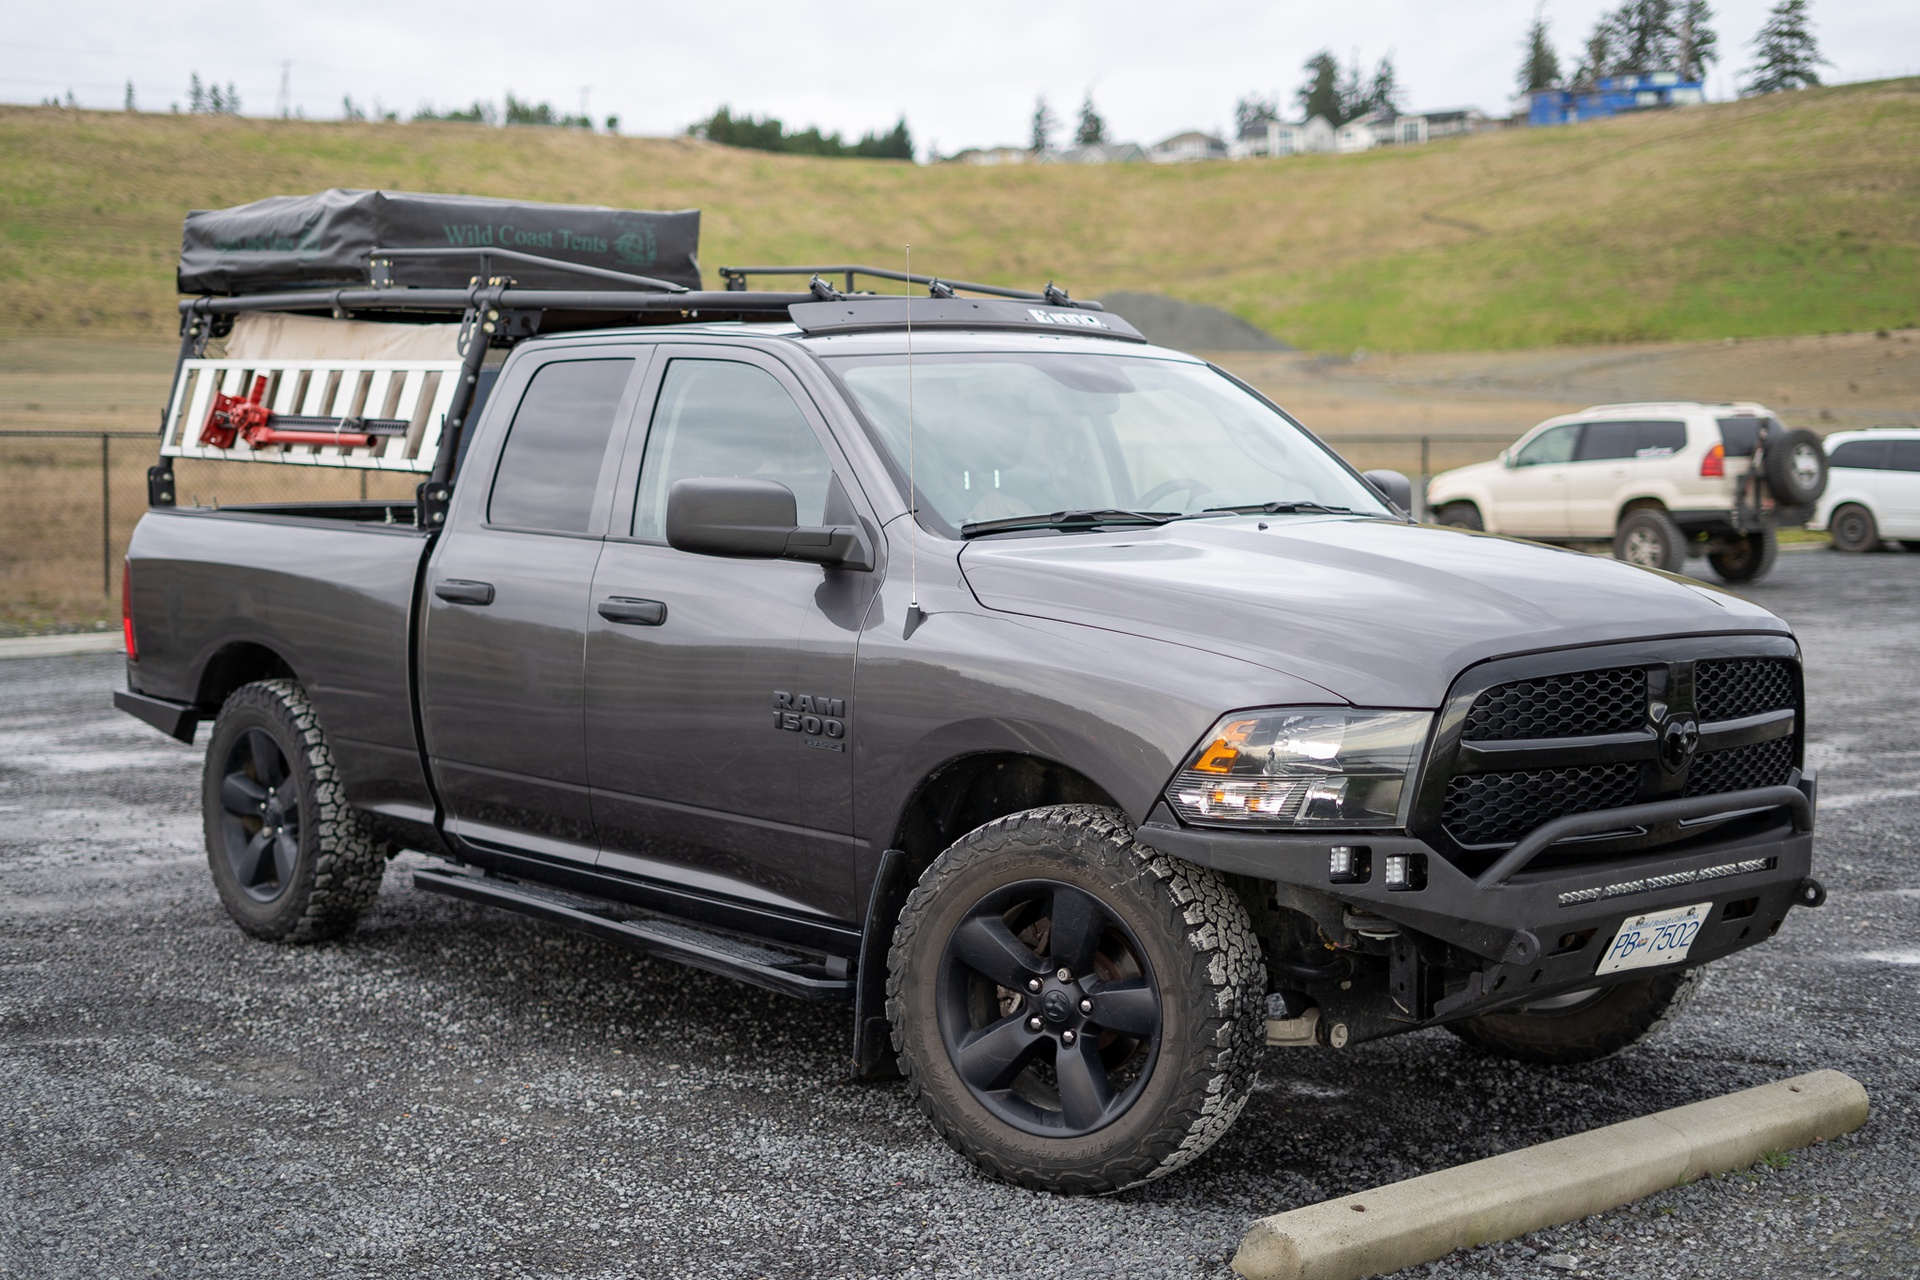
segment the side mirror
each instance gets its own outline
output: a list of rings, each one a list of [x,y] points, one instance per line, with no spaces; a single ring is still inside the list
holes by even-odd
[[[783,484],[760,479],[703,477],[677,480],[668,493],[665,526],[668,545],[691,553],[741,558],[783,558],[842,568],[872,569],[872,554],[858,526],[798,527],[793,491]]]
[[[1362,477],[1377,491],[1404,514],[1411,514],[1413,507],[1411,480],[1399,471],[1381,469],[1364,472]]]
[[[1516,455],[1512,449],[1508,448],[1501,451],[1499,455],[1499,460],[1504,467],[1511,469],[1517,465],[1516,459]]]

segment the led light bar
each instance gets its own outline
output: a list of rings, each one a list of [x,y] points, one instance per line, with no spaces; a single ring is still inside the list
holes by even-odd
[[[1690,871],[1658,875],[1604,886],[1565,892],[1558,895],[1558,904],[1563,907],[1579,905],[1612,898],[1774,869],[1778,862],[1777,858],[1769,857],[1717,865]]]

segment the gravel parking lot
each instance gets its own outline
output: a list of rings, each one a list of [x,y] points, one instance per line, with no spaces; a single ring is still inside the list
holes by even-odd
[[[208,881],[197,818],[198,754],[109,709],[117,657],[0,661],[0,1276],[570,1276],[1221,1276],[1246,1225],[1257,1216],[1799,1072],[1835,1066],[1866,1083],[1874,1118],[1855,1136],[1525,1240],[1462,1253],[1409,1274],[1444,1276],[1913,1276],[1920,1273],[1920,882],[1911,846],[1920,808],[1920,555],[1797,553],[1751,593],[1798,626],[1808,656],[1811,732],[1823,781],[1817,873],[1832,890],[1824,910],[1796,912],[1776,940],[1716,966],[1716,982],[1667,1034],[1591,1068],[1527,1069],[1481,1058],[1441,1031],[1342,1050],[1274,1051],[1247,1113],[1199,1166],[1145,1189],[1091,1202],[1032,1193],[983,1181],[932,1135],[899,1086],[844,1082],[846,1017],[410,888],[403,855],[371,917],[343,944],[295,950],[249,941],[227,922]]]

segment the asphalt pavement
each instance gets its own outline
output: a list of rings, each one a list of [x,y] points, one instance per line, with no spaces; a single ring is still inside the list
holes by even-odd
[[[1796,551],[1749,593],[1797,625],[1808,657],[1810,735],[1822,785],[1816,872],[1832,890],[1824,909],[1795,912],[1776,939],[1714,966],[1710,988],[1669,1030],[1611,1061],[1581,1068],[1529,1069],[1481,1057],[1439,1030],[1341,1050],[1271,1050],[1260,1086],[1235,1130],[1199,1164],[1144,1189],[1094,1200],[1037,1194],[985,1181],[935,1138],[899,1086],[846,1083],[847,1017],[412,888],[403,854],[359,931],[336,945],[284,949],[247,939],[226,920],[208,878],[197,813],[199,755],[109,708],[120,660],[91,656],[0,661],[0,1276],[565,1277],[1221,1276],[1248,1222],[1263,1215],[1784,1076],[1834,1066],[1867,1085],[1874,1115],[1859,1134],[1524,1240],[1471,1250],[1405,1274],[1453,1277],[1913,1277],[1920,1272],[1920,885],[1912,838],[1920,812],[1920,555],[1847,556]]]

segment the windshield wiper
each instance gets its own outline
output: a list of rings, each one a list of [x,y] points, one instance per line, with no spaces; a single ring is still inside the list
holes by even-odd
[[[963,524],[961,531],[963,538],[971,538],[985,534],[1028,529],[1089,529],[1117,525],[1161,525],[1182,517],[1180,512],[1147,512],[1119,509],[1074,509],[1045,514],[1034,514]]]
[[[1201,514],[1215,513],[1248,515],[1257,514],[1283,514],[1304,512],[1334,514],[1355,514],[1351,507],[1324,504],[1310,500],[1282,500],[1264,503],[1206,508]]]

